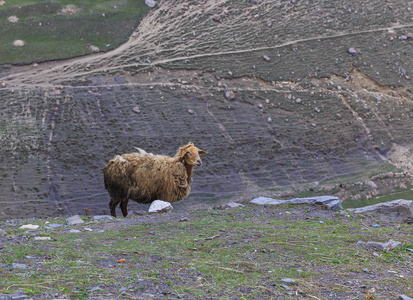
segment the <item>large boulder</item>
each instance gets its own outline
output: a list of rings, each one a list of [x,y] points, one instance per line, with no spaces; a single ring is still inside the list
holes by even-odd
[[[338,197],[332,196],[321,196],[317,197],[301,198],[296,198],[288,200],[282,200],[264,197],[260,197],[253,199],[250,203],[261,205],[275,205],[296,204],[304,204],[321,205],[325,206],[330,209],[334,210],[338,210],[342,209],[341,201]]]
[[[373,216],[377,219],[383,221],[389,222],[408,223],[413,223],[413,201],[409,200],[400,199],[392,201],[354,209],[348,209],[353,213],[366,215]]]

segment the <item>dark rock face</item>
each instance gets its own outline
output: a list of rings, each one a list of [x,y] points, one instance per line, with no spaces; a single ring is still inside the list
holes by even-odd
[[[412,170],[410,154],[412,137],[411,123],[413,115],[412,86],[408,71],[412,69],[413,41],[397,37],[408,34],[403,26],[393,26],[394,20],[406,25],[411,19],[404,3],[393,1],[391,11],[378,0],[367,3],[338,3],[332,7],[329,1],[320,0],[311,2],[281,3],[278,8],[266,9],[265,1],[258,5],[248,1],[228,1],[223,4],[202,4],[182,10],[180,1],[157,3],[158,9],[151,11],[128,42],[114,51],[60,62],[48,62],[37,66],[5,67],[0,68],[0,80],[6,83],[0,90],[0,136],[0,178],[1,202],[0,219],[15,217],[79,214],[87,208],[94,214],[107,213],[108,193],[104,190],[101,169],[113,155],[132,152],[136,146],[156,154],[173,155],[179,146],[190,141],[209,152],[202,167],[195,172],[191,196],[175,205],[175,209],[216,205],[222,199],[238,198],[308,189],[315,180],[327,185],[350,181],[401,168],[407,171]],[[232,91],[236,97],[226,98],[226,91]],[[356,49],[357,55],[350,55],[348,48]],[[219,22],[212,20],[213,15],[220,15]],[[251,11],[251,15],[245,16],[244,11]],[[300,13],[300,18],[290,17]]]

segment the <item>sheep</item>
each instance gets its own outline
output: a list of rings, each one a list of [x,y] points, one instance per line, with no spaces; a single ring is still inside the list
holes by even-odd
[[[104,182],[105,187],[109,194],[111,199],[109,205],[110,211],[112,216],[116,217],[116,208],[119,203],[123,216],[126,217],[128,213],[127,206],[130,199],[140,203],[150,203],[155,200],[162,200],[172,203],[183,199],[190,194],[194,166],[201,166],[202,162],[199,155],[208,153],[206,151],[196,148],[193,143],[189,143],[179,148],[175,156],[171,157],[163,155],[155,155],[151,153],[146,153],[144,150],[137,148],[140,153],[133,153],[117,155],[103,168]]]

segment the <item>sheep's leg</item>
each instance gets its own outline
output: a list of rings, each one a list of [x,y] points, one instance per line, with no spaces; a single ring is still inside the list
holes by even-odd
[[[122,201],[118,199],[114,199],[112,198],[109,204],[110,211],[112,216],[115,217],[116,217],[116,208],[119,203],[120,202]]]
[[[125,199],[122,201],[121,200],[120,207],[123,215],[125,218],[128,214],[127,207],[129,199],[127,198]]]

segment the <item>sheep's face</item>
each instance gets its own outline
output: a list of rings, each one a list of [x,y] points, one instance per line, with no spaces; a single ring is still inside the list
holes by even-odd
[[[201,166],[202,164],[202,160],[201,160],[199,155],[202,154],[207,154],[207,152],[196,147],[191,143],[180,149],[180,155],[181,159],[186,163],[184,164],[195,166]]]

